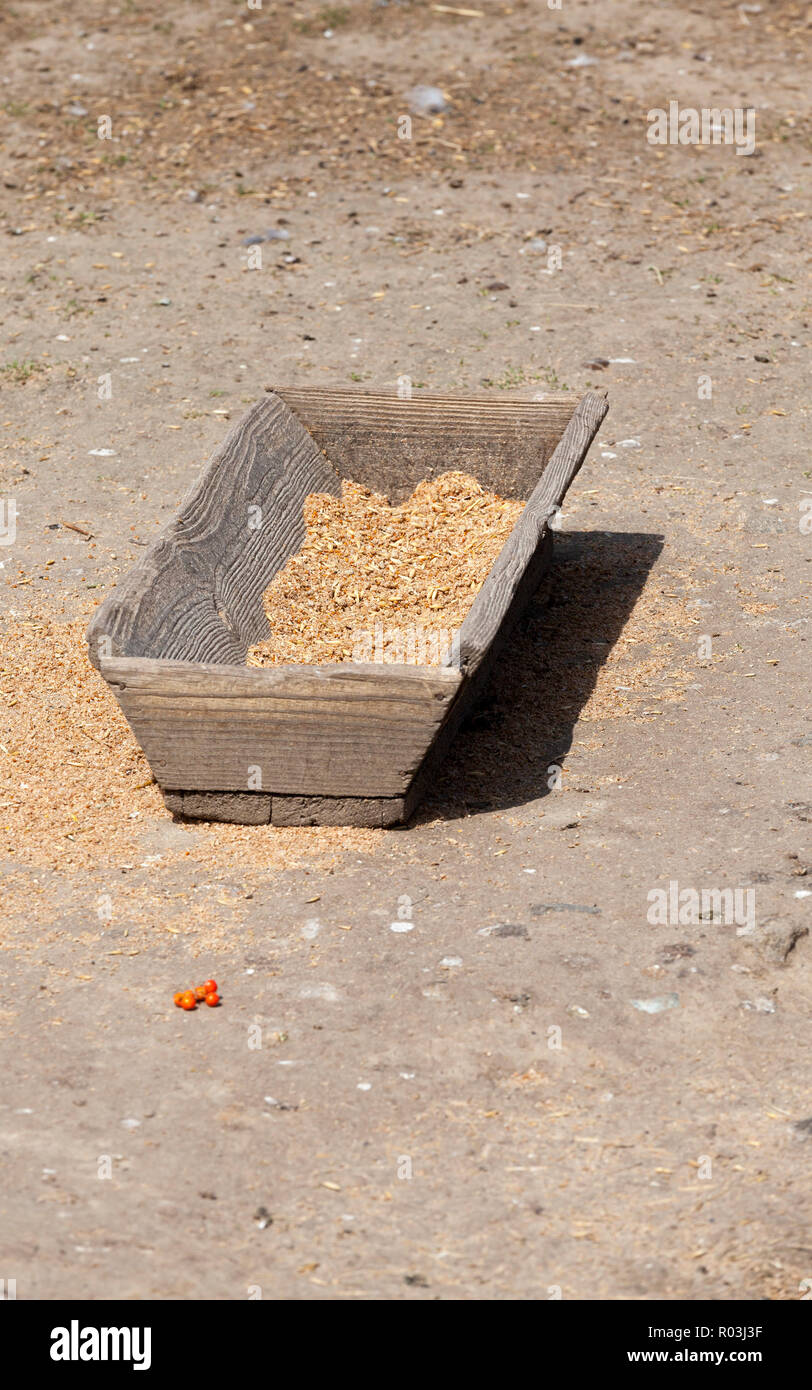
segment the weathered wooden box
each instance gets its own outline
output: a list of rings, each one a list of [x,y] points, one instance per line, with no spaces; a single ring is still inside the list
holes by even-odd
[[[537,400],[423,395],[410,400],[357,390],[274,389],[251,409],[217,450],[167,530],[99,608],[88,629],[90,658],[113,689],[172,811],[180,816],[247,823],[391,826],[409,818],[550,560],[553,518],[608,408],[604,393],[550,395]],[[248,647],[271,636],[261,598],[271,579],[304,542],[303,503],[311,492],[339,494],[342,478],[351,478],[399,502],[409,496],[418,482],[452,468],[463,469],[500,495],[528,500],[461,627],[457,665],[431,666],[356,663],[248,668],[245,663]]]

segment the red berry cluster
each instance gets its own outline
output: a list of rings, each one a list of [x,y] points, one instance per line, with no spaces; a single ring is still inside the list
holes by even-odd
[[[220,1002],[217,983],[214,979],[210,979],[192,989],[178,992],[174,996],[174,1002],[176,1006],[188,1011],[194,1010],[198,1003],[204,1003],[210,1007],[216,1007]]]

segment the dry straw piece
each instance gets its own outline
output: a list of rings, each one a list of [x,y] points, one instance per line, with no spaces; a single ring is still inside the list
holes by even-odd
[[[506,500],[487,490],[465,472],[449,471],[433,480],[421,482],[409,499],[399,506],[351,481],[343,482],[341,498],[315,493],[305,501],[306,540],[302,548],[274,578],[263,599],[273,636],[250,649],[247,664],[256,666],[374,659],[374,629],[421,634],[411,642],[389,641],[384,659],[437,663],[444,653],[430,635],[457,631],[522,510],[523,502]]]

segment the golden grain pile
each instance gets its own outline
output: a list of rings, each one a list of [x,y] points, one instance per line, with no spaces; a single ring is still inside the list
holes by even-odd
[[[59,605],[49,601],[46,607],[32,602],[26,615],[0,620],[0,857],[58,872],[54,885],[75,877],[88,921],[96,923],[95,899],[99,892],[108,891],[115,874],[117,902],[136,891],[119,880],[122,863],[131,869],[148,867],[157,847],[152,838],[171,822],[157,785],[110,688],[88,662],[85,630],[93,608],[85,602],[82,616],[66,622]],[[323,827],[283,828],[190,822],[170,844],[159,844],[157,858],[162,869],[181,859],[203,863],[208,877],[216,879],[239,864],[246,871],[328,867],[346,852],[368,852],[383,831]],[[15,905],[11,869],[5,868],[0,916],[0,949],[7,931],[2,917],[19,907],[33,920],[53,908],[45,877],[32,898],[31,877],[23,877]],[[200,903],[196,899],[189,920],[196,921]],[[55,921],[62,907],[50,912]]]
[[[433,480],[421,482],[409,499],[399,506],[353,482],[344,481],[340,498],[316,493],[306,500],[304,512],[308,533],[303,547],[274,578],[263,599],[273,637],[249,650],[248,663],[256,666],[355,660],[398,660],[434,663],[444,655],[434,636],[457,630],[523,508],[523,502],[504,500],[461,471],[450,471]]]

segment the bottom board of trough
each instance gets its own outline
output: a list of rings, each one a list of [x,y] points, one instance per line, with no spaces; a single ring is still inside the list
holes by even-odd
[[[384,828],[399,824],[408,819],[417,801],[413,796],[376,798],[282,795],[257,792],[240,792],[163,790],[165,805],[175,815],[184,819],[218,821],[249,825],[272,824],[276,826],[345,826]]]

